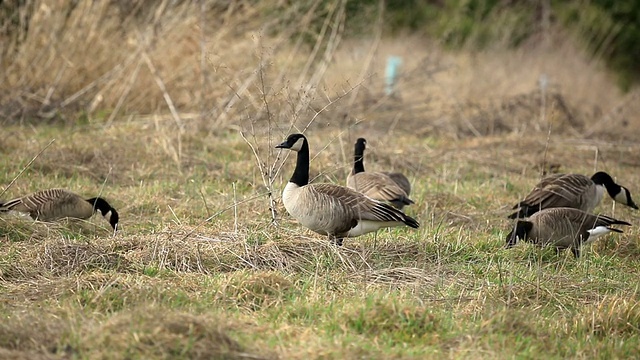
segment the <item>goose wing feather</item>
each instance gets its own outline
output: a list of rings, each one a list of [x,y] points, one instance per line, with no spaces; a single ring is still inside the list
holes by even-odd
[[[577,210],[573,209],[564,209],[565,215],[572,223],[579,224],[587,230],[589,230],[599,226],[609,227],[613,225],[625,225],[630,226],[631,224],[625,221],[619,220],[605,215],[599,214],[591,214]]]

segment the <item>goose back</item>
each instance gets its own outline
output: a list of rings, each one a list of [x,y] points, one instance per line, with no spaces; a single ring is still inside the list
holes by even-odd
[[[28,213],[33,219],[37,219],[43,221],[53,221],[68,217],[72,218],[87,219],[91,217],[94,213],[92,204],[88,202],[75,193],[62,189],[48,189],[40,191],[15,199],[8,201],[2,205],[2,209]]]

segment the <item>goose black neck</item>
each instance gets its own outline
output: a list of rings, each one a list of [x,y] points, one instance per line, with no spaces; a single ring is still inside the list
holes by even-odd
[[[614,181],[610,175],[605,172],[597,172],[590,178],[595,184],[602,185],[605,187],[609,195],[614,198],[621,190],[621,187],[616,183]]]
[[[102,215],[104,215],[110,211],[112,210],[112,208],[106,200],[100,197],[95,197],[97,198],[86,199],[86,201],[90,203],[94,208],[94,211],[100,211]]]
[[[352,173],[355,174],[360,173],[365,171],[364,167],[363,156],[364,150],[360,145],[359,147],[359,143],[356,143],[355,147],[354,156],[354,164]]]
[[[290,179],[290,182],[297,184],[299,186],[304,186],[308,184],[309,180],[309,149],[308,144],[306,139],[305,139],[301,148],[297,154],[297,160],[293,175]]]

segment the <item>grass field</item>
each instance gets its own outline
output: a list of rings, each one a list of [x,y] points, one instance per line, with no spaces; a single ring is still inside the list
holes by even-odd
[[[233,31],[221,34],[207,47],[207,86],[198,84],[198,49],[191,30],[198,20],[159,27],[158,43],[131,62],[119,51],[112,55],[124,64],[119,74],[90,84],[112,66],[98,43],[95,57],[67,56],[76,63],[63,65],[57,56],[33,68],[16,62],[1,90],[13,100],[3,102],[0,137],[0,200],[41,189],[60,186],[90,197],[101,194],[121,213],[121,229],[114,235],[103,217],[50,224],[11,214],[0,216],[0,359],[388,359],[461,358],[633,358],[640,350],[640,244],[637,226],[599,240],[576,260],[569,251],[559,254],[525,244],[504,250],[509,210],[548,170],[588,174],[604,169],[640,198],[638,91],[621,94],[597,62],[588,61],[569,42],[514,52],[452,53],[414,37],[335,40],[319,50],[332,60],[308,65],[309,54],[266,37],[244,36]],[[414,204],[404,210],[422,223],[420,229],[396,228],[348,240],[339,248],[290,219],[280,201],[280,194],[294,167],[293,155],[272,149],[290,133],[304,130],[311,144],[311,177],[317,182],[345,183],[356,137],[367,137],[366,169],[403,172],[412,180]],[[404,57],[397,97],[385,97],[382,91],[384,62],[389,54]],[[637,213],[606,198],[596,210],[636,224]],[[161,56],[172,45],[193,56]],[[549,87],[539,87],[540,75],[549,77]],[[27,84],[20,92],[8,87]]]

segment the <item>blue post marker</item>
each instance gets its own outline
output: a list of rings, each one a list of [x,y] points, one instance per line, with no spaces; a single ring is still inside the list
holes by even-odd
[[[402,62],[402,58],[395,56],[388,56],[385,72],[385,95],[389,96],[393,95],[395,91],[395,87],[397,80],[398,70]]]

